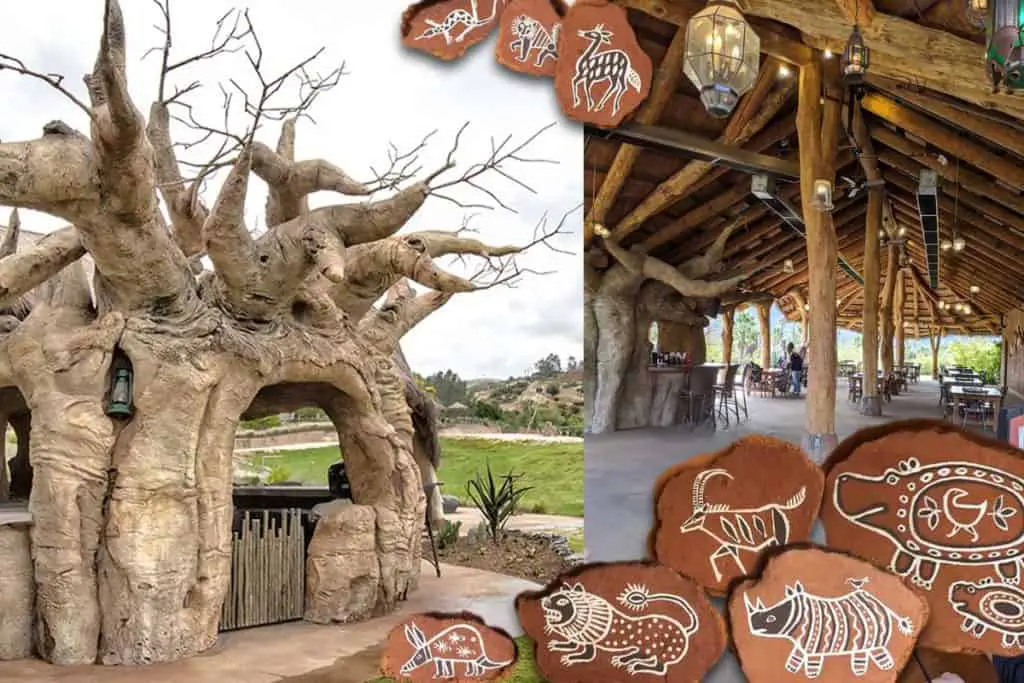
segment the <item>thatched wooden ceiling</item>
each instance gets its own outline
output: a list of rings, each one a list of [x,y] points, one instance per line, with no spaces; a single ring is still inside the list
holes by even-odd
[[[994,333],[1001,315],[1023,304],[1024,288],[1024,148],[1024,96],[991,93],[983,62],[984,34],[964,19],[965,0],[800,0],[745,0],[745,12],[762,40],[762,75],[728,120],[712,119],[705,111],[692,84],[681,74],[682,25],[705,3],[693,1],[625,0],[636,35],[658,69],[651,96],[634,118],[637,123],[673,128],[767,155],[796,160],[796,70],[802,61],[826,58],[814,48],[841,51],[854,11],[860,11],[862,30],[874,57],[862,109],[894,220],[907,229],[912,270],[900,278],[908,334],[927,334],[927,325],[943,326],[951,332]],[[727,244],[728,271],[759,268],[745,288],[774,294],[789,317],[796,318],[807,288],[805,242],[750,193],[750,175],[654,149],[642,149],[588,136],[585,159],[588,226],[601,223],[625,246],[643,245],[652,254],[674,265],[705,250],[727,224],[742,222]],[[866,179],[863,166],[845,135],[840,136],[834,221],[841,256],[863,274],[867,189],[850,198],[845,189]],[[915,197],[919,173],[924,167],[937,171],[940,178],[940,225],[942,238],[951,239],[955,222],[967,245],[961,253],[942,252],[938,288],[929,287]],[[862,285],[840,269],[837,274],[840,325],[859,327],[863,301]],[[938,310],[939,301],[971,303],[970,316]],[[779,186],[783,195],[799,208],[798,183]],[[793,261],[793,272],[782,269],[787,258]]]

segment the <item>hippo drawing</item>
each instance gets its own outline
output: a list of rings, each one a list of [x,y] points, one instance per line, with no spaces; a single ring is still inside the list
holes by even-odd
[[[990,629],[1000,634],[1002,647],[1009,649],[1024,650],[1024,592],[1019,587],[994,582],[990,577],[977,582],[955,581],[950,586],[948,599],[954,611],[965,618],[961,625],[961,630],[980,640]]]
[[[1024,558],[1024,478],[997,468],[970,462],[954,461],[923,465],[916,458],[909,458],[878,475],[844,472],[835,477],[832,493],[834,506],[839,515],[854,524],[889,539],[896,546],[888,568],[900,576],[909,577],[914,585],[930,590],[942,565],[992,565],[1005,583],[1019,585]]]

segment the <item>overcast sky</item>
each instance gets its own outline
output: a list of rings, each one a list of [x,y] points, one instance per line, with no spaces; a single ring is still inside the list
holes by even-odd
[[[493,37],[456,64],[441,63],[406,50],[400,44],[398,28],[405,2],[382,0],[355,5],[324,0],[229,2],[222,0],[179,0],[172,4],[174,56],[185,57],[207,49],[217,19],[233,7],[248,6],[265,53],[266,71],[272,76],[324,45],[323,72],[344,61],[347,73],[339,86],[319,99],[312,113],[317,122],[300,121],[297,142],[298,158],[324,157],[361,180],[385,159],[389,140],[401,148],[413,145],[426,133],[439,129],[422,162],[430,170],[440,164],[459,125],[471,121],[455,160],[465,165],[487,157],[492,137],[522,139],[551,122],[558,122],[532,146],[530,156],[556,160],[558,164],[530,164],[513,170],[538,193],[532,194],[496,177],[487,185],[518,213],[499,210],[480,213],[474,221],[481,239],[493,243],[529,242],[535,224],[546,211],[555,221],[582,198],[582,131],[559,114],[550,81],[516,76],[498,65],[493,56]],[[517,375],[547,353],[582,356],[582,267],[578,247],[583,214],[578,209],[558,247],[576,252],[570,256],[539,248],[520,260],[522,266],[555,274],[525,279],[516,289],[501,288],[456,296],[402,340],[412,368],[424,374],[451,367],[465,377]],[[85,100],[81,76],[92,69],[101,28],[103,0],[35,0],[5,14],[0,26],[0,52],[17,56],[33,69],[64,74],[66,86]],[[44,124],[58,118],[83,131],[88,129],[86,116],[45,84],[0,71],[0,141],[37,138]],[[155,96],[159,56],[142,57],[161,38],[153,26],[162,19],[154,4],[141,0],[122,1],[127,26],[129,87],[137,105],[144,113]],[[205,86],[188,98],[200,120],[218,124],[222,101],[218,84],[234,77],[248,87],[255,82],[241,54],[225,56],[174,75],[173,84],[184,85],[199,79]],[[432,197],[404,230],[458,228],[466,210]],[[248,222],[251,228],[261,223],[266,187],[256,179],[250,186]],[[23,229],[47,232],[62,224],[44,214],[23,214]],[[258,137],[273,146],[279,129],[273,123]],[[314,195],[313,206],[337,202],[338,195]],[[191,139],[195,134],[177,129],[176,139]],[[463,192],[461,200],[482,199]],[[451,269],[466,273],[459,263]]]

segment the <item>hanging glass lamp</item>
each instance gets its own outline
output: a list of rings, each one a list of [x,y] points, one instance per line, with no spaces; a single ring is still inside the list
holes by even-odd
[[[701,100],[708,112],[717,119],[729,116],[734,109],[740,97],[752,87],[758,76],[760,64],[760,39],[746,21],[735,0],[711,0],[706,7],[691,18],[687,25],[684,73],[699,91]]]
[[[980,29],[984,29],[987,23],[989,6],[989,0],[966,0],[964,15],[968,22],[973,26]]]
[[[848,40],[841,59],[841,66],[844,82],[848,85],[862,85],[870,63],[870,51],[864,42],[858,26],[854,25],[852,32]]]

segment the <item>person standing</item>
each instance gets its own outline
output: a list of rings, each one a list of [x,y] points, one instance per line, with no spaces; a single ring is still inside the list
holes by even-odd
[[[790,377],[792,388],[792,394],[799,396],[801,387],[804,364],[804,357],[799,353],[795,352],[794,345],[791,341],[787,346],[787,351],[789,355],[789,365]]]

